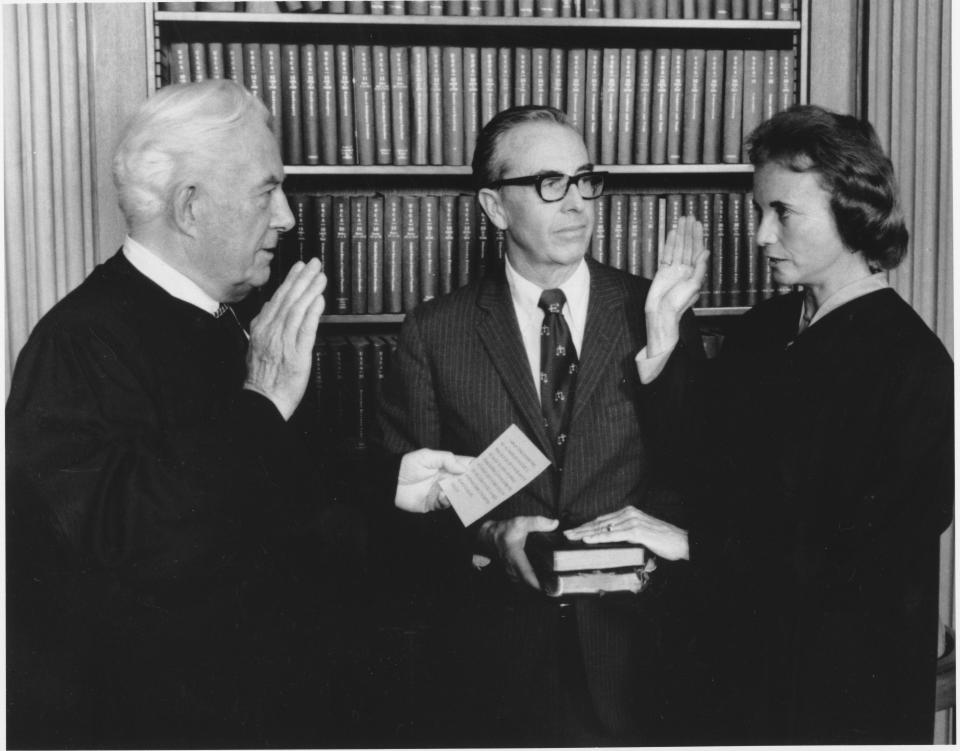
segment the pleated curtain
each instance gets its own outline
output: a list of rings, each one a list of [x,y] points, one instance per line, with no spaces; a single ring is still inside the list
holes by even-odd
[[[42,4],[2,5],[3,51],[4,215],[4,242],[6,293],[6,389],[16,356],[42,314],[84,279],[95,264],[95,210],[91,188],[95,166],[88,76],[87,9],[84,4]]]
[[[866,116],[874,125],[885,148],[889,150],[899,182],[910,239],[909,253],[902,266],[890,274],[890,281],[902,297],[911,304],[953,353],[953,271],[952,248],[951,91],[950,62],[951,0],[870,0],[867,4]]]

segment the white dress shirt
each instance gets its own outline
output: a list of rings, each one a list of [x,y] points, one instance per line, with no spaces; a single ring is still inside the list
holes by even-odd
[[[172,296],[214,315],[221,304],[212,298],[190,279],[164,261],[155,253],[128,236],[124,239],[123,250],[124,256],[137,270]]]
[[[536,393],[540,394],[540,374],[541,370],[540,355],[541,329],[545,314],[538,304],[543,289],[520,275],[511,265],[509,260],[505,259],[506,278],[514,306]],[[569,328],[578,357],[581,353],[590,291],[590,275],[586,260],[582,260],[570,278],[560,286],[566,298],[562,314]]]

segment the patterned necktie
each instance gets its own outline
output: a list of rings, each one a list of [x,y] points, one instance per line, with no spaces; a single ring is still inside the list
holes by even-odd
[[[570,331],[562,314],[565,296],[559,288],[543,291],[538,305],[545,312],[541,331],[541,364],[540,381],[541,405],[546,429],[554,445],[557,466],[562,469],[569,424],[575,390],[578,360]]]
[[[241,356],[241,358],[245,358],[249,336],[237,317],[233,308],[226,304],[221,303],[218,309],[214,314],[222,330],[227,333],[234,348]]]

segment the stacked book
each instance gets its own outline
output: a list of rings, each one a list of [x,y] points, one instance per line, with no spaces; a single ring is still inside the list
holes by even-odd
[[[599,544],[575,543],[566,539],[561,532],[541,533],[528,534],[525,550],[544,592],[550,597],[563,597],[569,595],[600,595],[613,592],[640,592],[646,587],[649,572],[653,570],[653,558],[643,546],[622,542]]]
[[[261,97],[271,113],[286,165],[410,165],[469,166],[479,129],[499,111],[521,104],[549,105],[565,111],[583,135],[592,163],[625,165],[736,164],[746,160],[742,142],[760,122],[795,103],[797,52],[793,49],[594,48],[406,46],[229,42],[173,42],[163,49],[165,79],[169,84],[229,77]]]

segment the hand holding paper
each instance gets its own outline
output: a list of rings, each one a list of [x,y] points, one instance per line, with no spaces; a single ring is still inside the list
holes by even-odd
[[[395,505],[402,510],[415,513],[424,513],[448,507],[450,503],[440,488],[440,480],[465,472],[473,460],[471,457],[458,456],[448,451],[440,451],[429,449],[421,449],[404,455],[401,461],[395,498]]]

